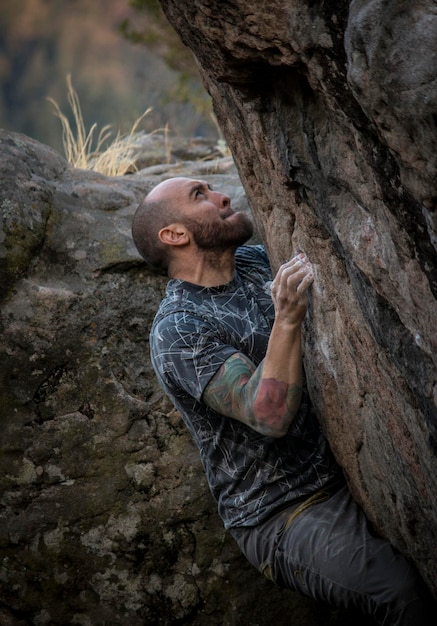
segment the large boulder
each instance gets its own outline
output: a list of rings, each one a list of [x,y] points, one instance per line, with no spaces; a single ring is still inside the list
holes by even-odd
[[[247,208],[247,201],[231,158],[210,160],[208,149],[199,154],[199,145],[185,140],[185,155],[194,153],[201,159],[193,163],[174,158],[174,164],[155,164],[156,154],[162,154],[163,141],[155,150],[143,146],[142,163],[155,163],[135,175],[111,178],[84,170],[73,170],[57,152],[24,136],[0,131],[1,282],[0,401],[0,625],[5,626],[131,626],[187,624],[198,626],[252,624],[289,624],[291,619],[302,626],[324,624],[330,615],[326,608],[275,587],[245,561],[219,519],[194,445],[179,417],[157,386],[148,355],[148,330],[167,280],[151,273],[135,250],[130,233],[131,218],[143,195],[164,178],[174,175],[200,176],[230,194],[235,207]],[[174,141],[175,151],[181,152],[181,142]]]
[[[301,249],[312,259],[316,275],[306,329],[305,360],[315,404],[337,457],[344,468],[353,491],[378,530],[415,562],[431,589],[437,594],[437,459],[437,302],[436,224],[437,136],[437,16],[433,0],[340,0],[336,3],[299,0],[273,0],[267,3],[239,0],[235,2],[160,0],[166,16],[195,55],[260,230],[275,267]]]

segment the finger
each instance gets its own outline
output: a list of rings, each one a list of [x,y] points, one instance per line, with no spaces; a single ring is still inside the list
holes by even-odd
[[[309,262],[304,256],[300,255],[294,258],[280,267],[277,274],[274,279],[272,284],[275,288],[282,282],[286,282],[290,276],[295,273],[300,272],[305,268],[306,268]]]
[[[300,268],[296,271],[284,271],[279,279],[272,286],[272,293],[278,296],[285,297],[289,294],[296,291],[297,286],[302,280],[306,274],[304,268]]]
[[[288,261],[281,266],[279,271],[284,270],[286,270],[292,267],[298,266],[303,263],[307,262],[308,260],[305,254],[301,253],[293,257]]]
[[[283,272],[282,276],[288,285],[292,287],[298,284],[310,273],[312,273],[312,265],[307,261],[305,262],[299,263],[289,268]]]
[[[314,281],[314,275],[312,271],[309,271],[299,284],[297,285],[296,289],[296,293],[299,295],[303,294],[311,286]]]
[[[280,267],[274,279],[271,284],[271,291],[273,298],[280,294],[284,295],[289,290],[295,291],[297,286],[307,273],[308,269],[312,269],[311,265],[304,253],[300,253],[284,264]]]

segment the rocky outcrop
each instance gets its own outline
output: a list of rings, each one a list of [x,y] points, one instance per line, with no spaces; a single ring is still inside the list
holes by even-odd
[[[350,624],[353,620],[278,589],[249,567],[221,526],[195,450],[178,417],[156,385],[148,358],[148,329],[166,280],[151,274],[135,252],[130,235],[130,221],[141,196],[164,177],[179,174],[202,176],[232,196],[234,207],[249,204],[276,266],[300,248],[313,260],[316,276],[306,323],[305,358],[313,396],[330,441],[356,495],[380,531],[413,559],[435,593],[437,581],[436,434],[436,329],[435,126],[436,18],[432,3],[379,0],[327,3],[275,0],[268,3],[161,0],[169,18],[196,55],[240,176],[230,159],[215,159],[197,143],[164,166],[155,146],[144,144],[139,173],[117,178],[71,169],[58,153],[22,135],[0,132],[1,207],[0,264],[1,291],[0,396],[1,447],[0,464],[0,623],[9,626],[70,624],[96,626],[283,624]],[[183,161],[190,155],[207,157],[204,161]]]
[[[190,624],[198,626],[277,623],[324,624],[330,615],[326,609],[273,586],[245,561],[219,519],[197,453],[180,419],[158,388],[148,357],[148,331],[166,280],[151,274],[136,252],[129,233],[132,216],[143,194],[165,177],[180,174],[202,177],[231,195],[235,207],[248,208],[245,195],[231,158],[212,159],[210,146],[173,140],[173,158],[168,165],[153,164],[165,143],[157,144],[156,135],[143,145],[141,160],[145,168],[137,174],[116,178],[70,168],[60,154],[24,136],[0,131],[1,284],[0,399],[0,625],[5,626],[130,626]],[[195,153],[197,161],[182,160],[182,142],[186,158]]]
[[[437,17],[432,0],[360,0],[318,3],[302,0],[256,3],[246,0],[229,3],[201,0],[195,3],[161,0],[166,15],[197,59],[261,233],[276,266],[302,248],[313,261],[316,276],[306,334],[306,363],[315,403],[339,461],[345,468],[353,491],[378,529],[415,562],[430,586],[437,593],[437,560],[434,553],[437,537],[437,410],[437,322],[436,205]]]

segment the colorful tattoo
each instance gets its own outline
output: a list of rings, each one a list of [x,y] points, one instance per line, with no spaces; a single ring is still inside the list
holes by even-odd
[[[204,400],[211,408],[224,415],[238,419],[263,434],[274,436],[282,436],[297,412],[301,398],[301,387],[296,384],[288,384],[272,378],[262,379],[263,370],[262,365],[256,368],[252,362],[242,354],[238,353],[229,358],[223,365],[207,387],[204,394]]]
[[[252,362],[246,357],[240,353],[236,353],[226,361],[211,381],[207,387],[204,394],[204,399],[207,404],[216,411],[233,418],[238,402],[238,396],[243,386],[246,385],[256,369]]]

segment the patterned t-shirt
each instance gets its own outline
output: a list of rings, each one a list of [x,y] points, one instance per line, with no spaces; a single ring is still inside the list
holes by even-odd
[[[202,402],[202,395],[209,382],[226,360],[236,352],[242,352],[257,366],[264,358],[274,318],[274,308],[270,293],[271,269],[263,246],[243,246],[237,250],[234,278],[227,284],[219,287],[207,288],[176,279],[169,280],[165,297],[159,308],[150,333],[151,360],[161,385],[180,413],[198,446],[211,491],[218,503],[218,509],[226,528],[256,525],[279,508],[308,496],[342,475],[317,421],[304,384],[300,408],[286,435],[282,439],[264,436],[237,420],[221,415]]]

